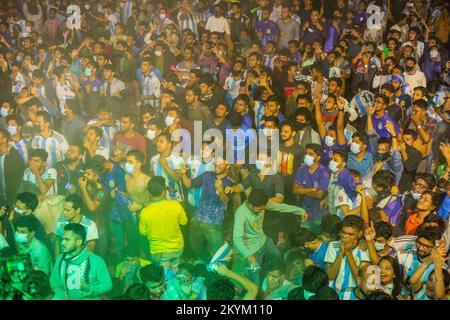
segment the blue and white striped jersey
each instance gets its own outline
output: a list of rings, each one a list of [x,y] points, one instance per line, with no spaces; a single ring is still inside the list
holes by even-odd
[[[49,137],[44,137],[41,135],[36,135],[32,141],[31,146],[34,149],[41,148],[47,151],[48,155],[47,164],[48,167],[55,167],[56,163],[64,159],[64,156],[68,149],[69,145],[65,137],[61,134],[53,130],[52,133]]]
[[[336,279],[330,281],[330,287],[336,290],[338,294],[343,290],[357,287],[357,283],[352,274],[351,273],[348,261],[344,255],[340,268],[340,270],[336,278]],[[337,257],[340,250],[340,241],[334,241],[329,244],[325,257],[325,263],[330,264],[334,263]],[[357,266],[360,267],[364,261],[365,262],[370,263],[370,259],[369,254],[367,250],[363,251],[358,245],[352,252]]]
[[[30,141],[25,139],[22,139],[18,141],[10,141],[9,144],[10,146],[15,148],[18,152],[20,156],[21,156],[25,163],[27,163],[28,159],[29,151]]]

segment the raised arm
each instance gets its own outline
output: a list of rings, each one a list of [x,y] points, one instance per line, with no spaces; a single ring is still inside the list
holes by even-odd
[[[345,102],[339,99],[338,100],[338,112],[336,129],[337,133],[337,141],[339,145],[345,145],[347,142],[344,131],[344,104]]]
[[[258,286],[248,279],[230,270],[226,267],[224,265],[220,264],[217,269],[217,273],[220,275],[230,279],[231,280],[238,283],[241,287],[243,287],[246,292],[243,298],[243,300],[255,300],[258,293]]]
[[[319,134],[322,139],[325,138],[326,134],[326,131],[324,122],[322,116],[321,108],[320,104],[321,96],[314,96],[313,99],[315,115],[316,123],[317,123],[318,131]]]

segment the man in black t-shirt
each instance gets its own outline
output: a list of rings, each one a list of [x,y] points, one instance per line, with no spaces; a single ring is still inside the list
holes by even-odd
[[[281,140],[278,153],[279,171],[280,175],[283,177],[285,188],[285,201],[286,203],[295,205],[295,196],[292,194],[293,182],[304,155],[300,146],[295,141],[295,139],[297,132],[294,124],[289,121],[285,121],[280,126],[280,136]]]

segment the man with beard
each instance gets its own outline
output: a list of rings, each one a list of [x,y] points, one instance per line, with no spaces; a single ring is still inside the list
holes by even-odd
[[[51,129],[50,116],[47,112],[43,111],[38,111],[36,114],[35,127],[38,131],[31,143],[31,148],[34,149],[43,148],[48,154],[47,163],[48,167],[53,167],[57,162],[62,160],[64,155],[68,149],[68,143],[65,137],[61,134]]]
[[[210,74],[206,74],[199,80],[199,88],[200,90],[199,101],[208,107],[212,112],[218,103],[222,101],[223,95],[220,90],[220,89],[215,87],[215,82],[213,78]]]
[[[166,270],[161,266],[157,264],[152,264],[144,267],[140,269],[139,274],[140,279],[144,283],[148,290],[150,295],[150,300],[182,300],[186,298],[180,289],[177,278],[175,274],[172,270],[168,269]]]
[[[101,255],[106,252],[108,239],[104,208],[104,204],[107,203],[107,193],[105,188],[99,183],[99,179],[103,172],[103,167],[96,162],[92,161],[86,166],[83,177],[78,179],[78,183],[83,201],[83,208],[82,210],[88,218],[92,219],[97,224],[99,239],[96,246],[96,252]]]
[[[389,98],[382,94],[378,94],[375,98],[373,107],[369,107],[367,120],[367,124],[366,129],[368,134],[374,136],[374,132],[378,137],[381,137],[395,138],[400,132],[399,128],[391,117],[387,114],[386,109],[389,103]]]
[[[105,261],[97,255],[91,252],[85,245],[86,235],[86,231],[83,225],[74,223],[70,223],[65,226],[61,244],[62,253],[57,259],[50,278],[51,287],[54,289],[61,289],[66,292],[69,299],[79,300],[80,299],[99,300],[103,294],[108,293],[112,288],[112,282]]]
[[[64,160],[58,162],[55,166],[57,172],[58,194],[61,195],[66,196],[70,194],[73,194],[78,191],[78,179],[83,176],[84,172],[84,165],[82,159],[83,155],[80,145],[73,144],[69,146],[68,151],[66,152]]]
[[[280,132],[281,142],[278,153],[279,171],[280,175],[283,177],[285,188],[285,202],[289,204],[295,204],[295,197],[292,193],[293,184],[296,174],[304,156],[304,152],[301,148],[295,141],[297,134],[295,126],[292,122],[286,121],[280,124]]]
[[[416,279],[423,279],[423,274],[430,274],[435,269],[435,265],[433,264],[432,253],[434,250],[434,254],[441,254],[442,250],[441,248],[436,246],[436,241],[440,239],[442,235],[438,228],[427,226],[420,226],[416,233],[417,237],[416,239],[415,248],[406,248],[397,252],[399,262],[404,271],[405,279],[409,279],[411,284],[419,280]]]

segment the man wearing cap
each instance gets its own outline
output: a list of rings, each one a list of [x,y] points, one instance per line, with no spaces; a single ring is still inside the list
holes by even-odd
[[[400,39],[398,39],[402,42],[405,42],[407,39],[407,34],[409,30],[409,27],[407,23],[407,16],[404,14],[400,14],[398,18],[398,23],[391,27],[390,30],[395,30],[401,33]]]

